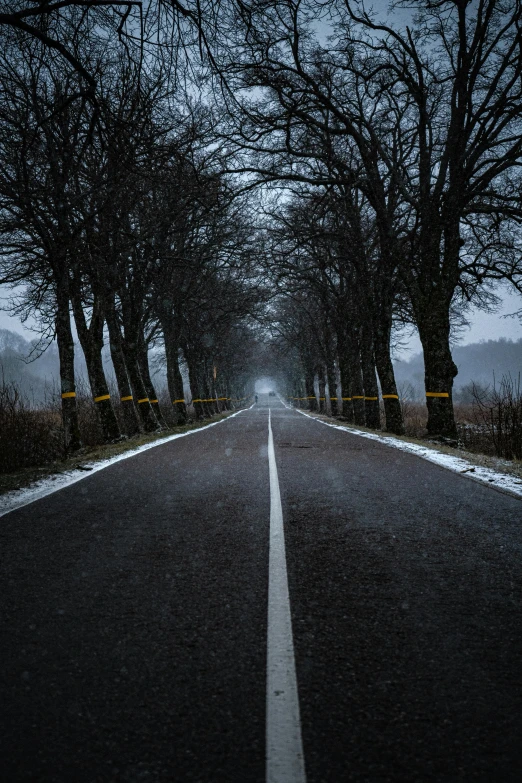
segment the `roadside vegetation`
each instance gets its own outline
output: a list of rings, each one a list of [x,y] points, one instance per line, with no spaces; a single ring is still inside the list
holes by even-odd
[[[468,452],[488,456],[495,456],[502,459],[522,462],[522,389],[519,376],[516,380],[507,374],[497,383],[493,382],[490,387],[472,383],[468,389],[464,389],[460,396],[469,397],[468,401],[454,403],[454,409],[457,435],[452,438],[443,435],[433,436],[428,431],[428,411],[426,405],[418,400],[411,384],[403,384],[400,390],[401,409],[404,425],[403,436],[434,444],[462,449]],[[289,399],[293,406],[308,410],[318,410],[317,401]],[[349,419],[339,415],[334,417],[341,422],[354,423]],[[382,423],[385,413],[381,403],[379,415]]]
[[[457,429],[457,437],[453,439],[441,437],[438,442],[453,445],[472,453],[494,456],[508,460],[522,461],[522,389],[509,377],[505,377],[498,386],[487,388],[475,386],[475,398],[469,403],[455,403],[455,417]],[[405,435],[417,438],[430,438],[427,434],[427,415],[426,406],[419,402],[407,401],[402,403],[405,427]]]
[[[80,467],[84,469],[90,462],[107,459],[147,443],[204,426],[214,421],[218,421],[250,403],[250,398],[232,400],[220,405],[220,410],[205,417],[196,418],[193,406],[189,406],[187,420],[182,424],[177,423],[176,417],[172,415],[167,391],[160,395],[159,404],[165,418],[165,426],[154,433],[138,433],[107,444],[89,390],[79,388],[78,397],[79,420],[82,436],[82,447],[74,452],[65,449],[62,417],[60,409],[60,396],[57,392],[47,402],[35,408],[18,391],[15,384],[4,384],[0,386],[0,427],[2,447],[0,451],[0,493],[22,488],[42,478]],[[122,407],[115,404],[116,414],[123,427],[124,415]]]

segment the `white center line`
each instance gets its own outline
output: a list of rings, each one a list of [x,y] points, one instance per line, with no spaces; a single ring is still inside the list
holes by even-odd
[[[286,561],[282,510],[271,422],[271,412],[269,408],[268,439],[268,448],[270,487],[270,538],[267,652],[266,783],[306,783],[296,675]]]

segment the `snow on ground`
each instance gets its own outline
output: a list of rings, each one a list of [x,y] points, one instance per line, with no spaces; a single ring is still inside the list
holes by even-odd
[[[184,433],[175,434],[141,446],[105,460],[94,462],[86,462],[86,470],[77,469],[48,477],[37,482],[26,488],[9,492],[0,496],[0,517],[12,511],[35,501],[83,479],[117,462],[127,459],[147,450],[164,444],[179,438],[195,434],[210,427],[216,426],[234,417],[248,409],[242,409],[219,421]]]
[[[308,414],[296,408],[297,412],[322,424],[355,435],[383,443],[383,444],[415,455],[466,477],[516,496],[522,499],[522,481],[516,476],[501,473],[492,469],[472,464],[465,459],[441,452],[435,449],[418,444],[408,442],[392,436],[375,434],[362,431],[353,428],[329,423]]]

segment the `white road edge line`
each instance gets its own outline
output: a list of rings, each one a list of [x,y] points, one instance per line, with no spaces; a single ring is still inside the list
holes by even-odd
[[[283,519],[271,421],[271,412],[269,408],[268,435],[268,449],[270,488],[270,527],[267,656],[266,729],[266,783],[306,783],[306,779],[301,729],[287,573]]]
[[[244,408],[217,422],[213,422],[200,428],[183,433],[178,433],[138,447],[108,459],[92,463],[87,462],[90,470],[86,471],[78,470],[72,470],[51,479],[46,478],[25,489],[8,492],[0,496],[0,517],[56,492],[79,481],[87,478],[95,473],[116,463],[134,456],[142,452],[165,444],[182,437],[195,434],[228,421],[241,413],[254,407],[253,405],[248,408]]]
[[[490,468],[475,465],[462,458],[440,452],[435,449],[400,440],[390,435],[383,435],[375,434],[325,422],[295,407],[295,411],[312,420],[331,428],[347,432],[348,434],[376,441],[384,445],[412,454],[476,482],[502,492],[518,499],[522,499],[522,487],[520,483],[520,479],[516,476],[501,473]]]

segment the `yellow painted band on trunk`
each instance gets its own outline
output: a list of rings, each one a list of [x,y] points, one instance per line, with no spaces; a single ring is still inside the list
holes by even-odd
[[[61,394],[62,399],[73,398],[77,397],[76,396],[76,392],[67,392]]]
[[[140,404],[144,403],[149,402],[149,397],[141,399],[138,400],[138,404]]]
[[[120,401],[129,401],[133,399],[133,396],[131,395],[129,396],[122,397],[121,396]]]
[[[192,403],[199,403],[203,402],[203,400],[198,398],[199,399],[194,399],[193,398]]]
[[[399,399],[399,396],[395,394],[383,394],[382,397],[384,399]]]
[[[370,401],[376,401],[380,398],[376,397],[365,397],[365,400]]]
[[[178,400],[174,400],[172,404],[185,403],[185,399],[176,399]]]
[[[353,399],[350,397],[346,397],[341,399],[344,401],[350,401]]]
[[[105,394],[107,395],[102,395],[94,398],[94,402],[96,403],[110,399],[110,394]]]
[[[152,399],[154,400],[150,400],[151,405],[152,404],[154,404],[158,403],[158,400],[157,399]]]
[[[355,400],[363,400],[366,398],[363,396],[353,396],[352,399]]]
[[[338,398],[336,397],[330,397],[330,400],[337,401]]]
[[[218,398],[219,401],[225,401],[228,399],[225,397],[221,397],[223,398]]]
[[[449,398],[449,393],[441,392],[426,392],[426,397],[445,398]]]

